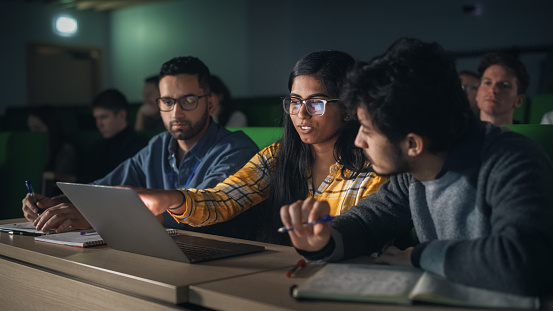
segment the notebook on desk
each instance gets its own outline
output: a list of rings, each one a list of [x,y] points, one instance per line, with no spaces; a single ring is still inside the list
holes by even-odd
[[[110,247],[119,250],[188,263],[192,263],[233,256],[263,251],[264,247],[250,244],[236,243],[185,235],[170,236],[162,225],[144,204],[135,191],[128,188],[57,182],[58,186],[75,206],[79,211]]]

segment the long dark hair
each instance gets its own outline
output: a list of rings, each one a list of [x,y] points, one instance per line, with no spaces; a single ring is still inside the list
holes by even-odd
[[[263,209],[267,215],[262,217],[264,224],[263,229],[257,238],[270,243],[289,244],[288,234],[278,234],[276,230],[281,224],[279,213],[281,206],[306,198],[309,194],[308,182],[310,170],[313,161],[312,146],[302,141],[293,124],[289,115],[283,113],[283,136],[279,142],[279,148],[273,165],[271,178],[270,199],[265,202]],[[334,98],[339,98],[348,69],[355,64],[354,59],[346,53],[337,51],[320,51],[308,54],[297,62],[289,77],[288,87],[290,91],[296,77],[304,75],[312,75],[318,78],[326,92]],[[354,146],[354,140],[360,124],[356,121],[351,119],[344,123],[334,147],[333,153],[336,161],[352,172],[347,177],[342,169],[343,178],[354,178],[365,169],[365,158],[361,149]],[[343,104],[339,103],[340,110],[343,118],[347,118],[347,110]]]

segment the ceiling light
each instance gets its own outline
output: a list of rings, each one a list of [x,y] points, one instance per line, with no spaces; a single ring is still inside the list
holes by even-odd
[[[74,18],[66,16],[62,16],[57,18],[55,22],[55,27],[56,33],[62,36],[73,36],[77,33],[78,27],[77,21]]]

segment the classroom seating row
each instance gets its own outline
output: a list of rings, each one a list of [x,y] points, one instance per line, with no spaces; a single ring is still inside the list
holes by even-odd
[[[248,126],[255,127],[274,127],[281,126],[282,120],[282,106],[280,97],[276,96],[267,96],[263,97],[241,98],[235,99],[236,109],[243,111],[248,119]],[[553,94],[543,94],[527,98],[521,107],[515,110],[513,118],[523,124],[539,124],[543,115],[547,112],[553,111]],[[74,133],[82,131],[95,130],[95,123],[88,105],[64,105],[58,107],[66,133]],[[0,131],[27,131],[27,116],[29,107],[25,106],[13,106],[7,108],[4,114],[0,116]],[[131,127],[134,127],[137,112],[140,105],[135,103],[130,105],[128,121]]]
[[[544,114],[550,111],[553,111],[553,94],[544,94],[531,97],[527,97],[522,106],[514,111],[513,119],[518,121],[523,124],[539,124]]]
[[[257,127],[271,127],[280,126],[283,112],[281,99],[277,96],[269,96],[267,97],[239,98],[235,100],[236,109],[244,112],[248,120],[248,126]],[[79,131],[96,130],[95,122],[89,105],[56,105],[60,114],[64,128],[67,133],[74,133]],[[0,116],[0,131],[24,131],[28,130],[27,123],[27,116],[30,108],[26,106],[12,106],[7,108],[4,114]],[[134,127],[137,112],[141,104],[136,103],[129,105],[129,110],[128,121],[131,127]]]
[[[17,132],[0,132],[0,177],[0,195],[3,201],[0,211],[0,219],[5,219],[21,217],[21,199],[26,195],[25,180],[30,180],[37,188],[42,182],[42,170],[45,161],[48,137],[45,133]],[[514,131],[530,137],[543,147],[553,161],[553,125],[524,124],[506,126]],[[265,147],[282,137],[282,127],[249,127],[247,128],[231,128],[232,131],[241,130],[251,137],[260,149]],[[85,154],[95,142],[102,138],[97,131],[86,131],[79,134],[78,146]],[[139,133],[148,139],[160,132],[148,131]]]
[[[0,177],[0,195],[3,201],[0,211],[0,219],[5,219],[21,217],[21,200],[26,195],[25,180],[29,180],[34,186],[36,191],[40,193],[42,181],[42,173],[46,157],[48,138],[46,133],[13,131],[11,132],[0,132]],[[241,130],[249,136],[261,149],[278,140],[282,135],[282,127],[248,127],[246,128],[230,128],[231,132]],[[103,138],[97,130],[79,132],[76,142],[77,148],[85,158],[94,144]],[[161,132],[159,131],[146,131],[138,133],[148,139]]]

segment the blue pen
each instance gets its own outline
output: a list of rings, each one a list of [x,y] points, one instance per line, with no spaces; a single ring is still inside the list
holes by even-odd
[[[315,221],[306,223],[304,225],[312,226],[316,224],[328,222],[333,221],[331,220],[335,217],[328,215],[326,215],[322,217]],[[292,228],[282,227],[278,229],[278,232],[283,233],[294,230],[294,228]]]
[[[40,215],[42,211],[41,210],[37,205],[37,201],[31,184],[29,180],[26,180],[25,182],[28,192],[30,195],[33,202],[37,208],[37,215]]]

